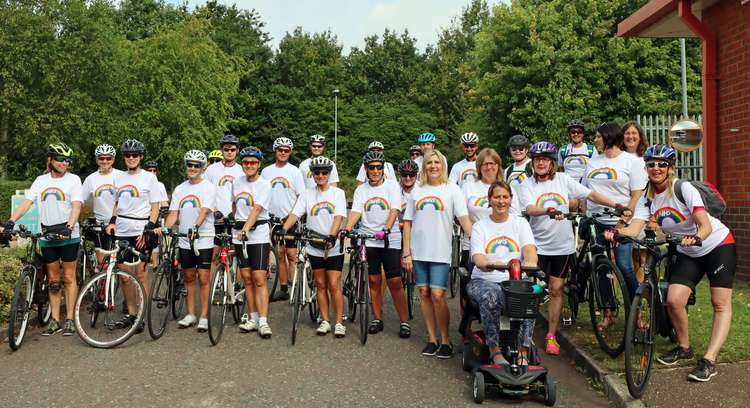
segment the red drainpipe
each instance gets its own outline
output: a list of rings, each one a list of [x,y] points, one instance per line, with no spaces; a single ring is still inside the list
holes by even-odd
[[[692,13],[691,6],[692,0],[679,0],[678,7],[678,14],[681,19],[703,42],[703,73],[702,77],[703,87],[702,103],[704,113],[703,124],[705,141],[704,150],[704,179],[718,186],[718,133],[717,92],[719,77],[717,71],[717,42],[716,35]]]

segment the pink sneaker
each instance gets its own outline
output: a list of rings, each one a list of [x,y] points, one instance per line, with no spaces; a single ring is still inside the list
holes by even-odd
[[[560,347],[558,342],[557,341],[555,336],[553,335],[548,334],[545,339],[546,339],[546,348],[545,350],[546,354],[551,355],[559,355],[560,351]]]

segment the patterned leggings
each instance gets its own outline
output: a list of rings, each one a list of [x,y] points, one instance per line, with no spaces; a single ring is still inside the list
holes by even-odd
[[[505,301],[504,293],[501,287],[498,283],[493,282],[482,279],[471,279],[466,288],[467,293],[480,307],[480,314],[486,337],[488,346],[499,346],[499,333],[498,326],[502,308]],[[530,347],[535,321],[534,319],[527,319],[522,322],[519,334],[519,342],[521,346]]]

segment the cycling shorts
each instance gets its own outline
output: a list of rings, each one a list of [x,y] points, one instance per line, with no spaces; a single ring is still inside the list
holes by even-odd
[[[271,247],[269,243],[261,243],[257,244],[246,244],[247,257],[244,256],[243,251],[243,245],[239,244],[234,244],[235,250],[239,268],[243,269],[258,270],[268,270],[269,262],[269,256],[271,251]]]
[[[564,279],[571,269],[572,265],[572,255],[540,255],[538,257],[538,265],[545,273],[548,276]]]
[[[198,249],[199,255],[195,254],[194,250],[190,249],[179,248],[179,254],[178,252],[179,261],[183,269],[190,269],[194,268],[210,270],[213,248],[202,249]]]
[[[326,258],[309,255],[308,254],[308,258],[313,270],[323,269],[328,270],[339,271],[339,272],[343,270],[344,259],[344,255],[343,255],[330,256]]]
[[[117,240],[126,241],[129,243],[129,247],[134,248],[141,253],[147,249],[138,249],[136,246],[136,241],[140,236],[138,236],[128,237],[116,236],[115,239]],[[122,262],[134,262],[138,260],[138,257],[133,254],[129,251],[123,255]]]
[[[379,275],[381,271],[381,265],[385,273],[386,279],[397,278],[401,278],[401,267],[400,263],[401,251],[400,249],[390,248],[367,247],[366,252],[368,267],[368,275]]]
[[[671,275],[669,281],[670,284],[681,284],[689,287],[694,290],[705,274],[709,277],[710,287],[732,288],[735,274],[737,256],[736,253],[736,245],[733,243],[722,245],[717,247],[707,254],[697,258],[693,258],[681,253],[678,253],[675,265],[671,270]]]
[[[40,247],[42,262],[46,264],[53,263],[60,261],[65,262],[73,262],[77,260],[78,251],[80,242],[73,243],[64,245],[47,247]]]
[[[112,249],[113,241],[113,236],[106,233],[102,231],[93,231],[89,230],[91,231],[87,231],[85,238],[89,241],[93,242],[95,247],[101,249],[108,250]]]

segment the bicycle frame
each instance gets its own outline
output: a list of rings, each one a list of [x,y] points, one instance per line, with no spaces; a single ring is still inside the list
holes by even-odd
[[[119,241],[116,241],[114,249],[108,251],[102,249],[98,249],[98,252],[108,258],[108,263],[106,270],[104,272],[106,276],[104,288],[99,288],[99,295],[101,295],[101,291],[104,291],[103,307],[105,307],[107,311],[114,311],[119,305],[113,304],[115,286],[112,280],[112,277],[118,262],[118,253],[121,252]],[[142,262],[140,258],[134,262],[122,262],[123,265],[130,267],[138,266]],[[142,254],[131,247],[127,248],[130,252],[138,257]],[[106,322],[105,320],[104,325],[111,328],[114,328],[114,322]],[[107,261],[103,259],[102,267]]]

